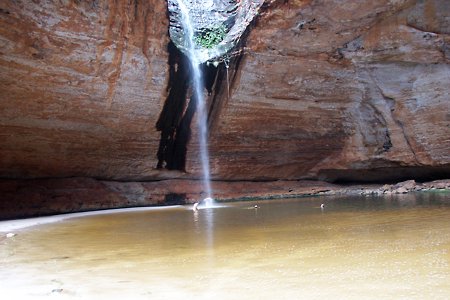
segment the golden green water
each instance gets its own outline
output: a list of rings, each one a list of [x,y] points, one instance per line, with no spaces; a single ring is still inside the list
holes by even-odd
[[[194,212],[187,207],[178,207],[159,210],[119,213],[76,218],[21,230],[16,237],[0,239],[0,294],[3,299],[32,299],[53,297],[64,299],[340,299],[450,299],[450,195],[445,193],[423,193],[389,197],[366,197],[310,198],[230,203],[218,208],[204,209]],[[319,208],[322,202],[326,208]]]

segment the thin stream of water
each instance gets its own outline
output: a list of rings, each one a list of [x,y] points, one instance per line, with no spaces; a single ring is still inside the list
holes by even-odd
[[[205,99],[203,91],[204,91],[203,75],[200,66],[200,62],[198,58],[194,40],[194,31],[190,17],[190,12],[184,1],[185,0],[177,0],[181,13],[182,17],[181,19],[183,28],[188,38],[189,59],[192,67],[192,78],[194,94],[197,104],[199,136],[200,153],[203,175],[203,182],[205,189],[206,197],[203,203],[207,206],[212,205],[212,192],[210,180],[210,170],[208,144],[208,136],[207,117]]]

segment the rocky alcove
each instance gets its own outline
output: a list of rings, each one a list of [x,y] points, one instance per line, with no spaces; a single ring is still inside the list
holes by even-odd
[[[222,64],[217,67],[206,67],[209,111],[209,135],[211,175],[221,198],[239,197],[237,191],[262,196],[314,193],[330,189],[330,182],[389,183],[410,179],[422,181],[450,178],[450,107],[449,102],[450,62],[450,4],[447,0],[356,1],[283,1],[265,1],[256,23],[237,47],[228,69]],[[185,195],[184,202],[192,202],[203,189],[196,184],[201,175],[196,128],[187,126],[195,116],[187,86],[181,83],[187,75],[181,52],[169,50],[169,20],[166,1],[149,0],[35,1],[5,0],[0,3],[0,166],[1,218],[104,208],[164,204],[167,195]]]

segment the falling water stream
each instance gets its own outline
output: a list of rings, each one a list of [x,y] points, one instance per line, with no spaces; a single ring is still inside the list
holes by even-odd
[[[169,31],[171,39],[178,49],[189,58],[191,66],[193,97],[197,102],[200,154],[206,198],[201,203],[207,206],[212,206],[213,202],[210,181],[210,171],[208,147],[207,111],[205,104],[204,89],[204,82],[201,68],[201,64],[212,61],[214,66],[221,61],[227,62],[229,58],[229,51],[236,46],[250,23],[255,17],[265,0],[167,0],[170,22]]]
[[[183,28],[187,37],[188,49],[188,58],[189,58],[192,70],[192,80],[194,97],[197,102],[197,109],[198,115],[197,120],[199,132],[200,157],[201,159],[203,175],[203,180],[206,196],[204,200],[205,205],[210,206],[212,201],[212,193],[210,181],[209,150],[208,152],[208,138],[207,117],[204,93],[203,94],[204,88],[203,77],[196,49],[194,41],[194,30],[192,26],[189,9],[183,0],[177,0],[181,15],[181,20]]]

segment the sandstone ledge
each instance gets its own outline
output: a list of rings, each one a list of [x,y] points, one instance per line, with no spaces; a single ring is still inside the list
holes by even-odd
[[[203,189],[200,181],[179,179],[147,182],[127,182],[103,181],[90,178],[67,178],[63,179],[7,180],[0,181],[0,220],[57,214],[117,208],[155,206],[193,203],[205,197]],[[220,201],[228,201],[258,199],[287,198],[320,195],[365,195],[398,194],[435,189],[450,190],[450,179],[421,183],[411,180],[395,184],[372,184],[344,185],[334,184],[318,181],[279,181],[261,182],[239,181],[233,182],[219,181],[213,182],[214,197]]]

